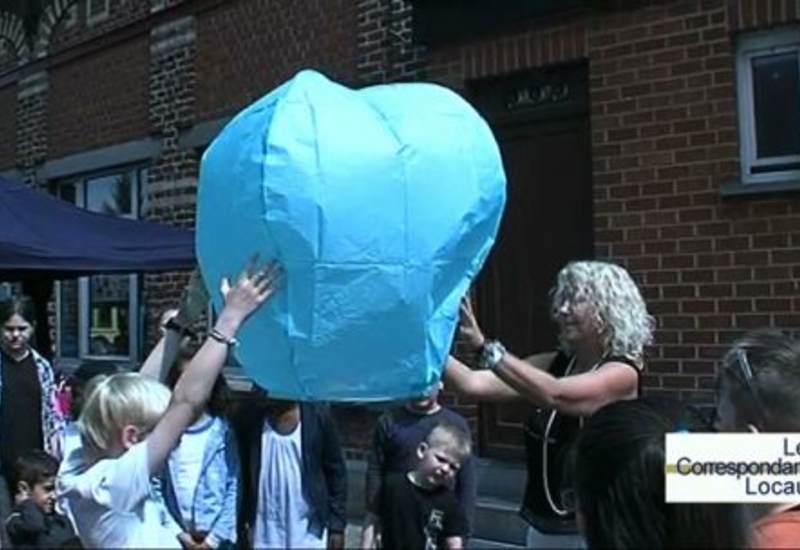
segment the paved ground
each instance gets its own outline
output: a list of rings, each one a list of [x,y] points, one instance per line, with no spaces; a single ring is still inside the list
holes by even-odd
[[[360,547],[361,524],[348,524],[345,534],[345,546],[347,549],[358,548]]]

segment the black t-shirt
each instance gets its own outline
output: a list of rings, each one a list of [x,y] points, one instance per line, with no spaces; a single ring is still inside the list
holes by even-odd
[[[525,438],[527,462],[527,483],[521,511],[522,517],[541,532],[551,534],[577,534],[574,511],[565,506],[562,497],[564,490],[571,487],[570,471],[573,459],[573,445],[582,426],[582,418],[564,415],[547,408],[535,408],[525,425]],[[550,374],[557,378],[575,374],[572,370],[572,357],[560,351],[554,359],[549,370]],[[634,368],[639,376],[639,386],[638,393],[641,394],[641,377],[639,368],[630,360],[624,357],[609,356],[601,359],[596,369],[610,362],[622,362]]]
[[[0,395],[0,455],[2,474],[8,478],[12,473],[14,462],[21,453],[33,449],[43,449],[43,436],[41,416],[42,406],[42,391],[33,354],[29,353],[23,360],[17,361],[2,353],[2,395]]]
[[[423,489],[411,483],[405,473],[390,473],[384,478],[378,497],[382,548],[388,549],[431,550],[444,547],[444,540],[451,537],[467,537],[467,527],[463,513],[454,492],[445,486],[432,490]]]

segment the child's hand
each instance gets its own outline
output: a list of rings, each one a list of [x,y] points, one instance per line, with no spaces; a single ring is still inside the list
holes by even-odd
[[[210,547],[204,542],[196,542],[190,533],[183,532],[178,535],[178,539],[182,546],[186,550],[210,550]]]
[[[265,268],[257,271],[251,275],[253,261],[242,274],[233,288],[228,279],[224,278],[220,289],[225,302],[225,311],[237,316],[242,321],[251,314],[274,293],[277,287],[277,282],[281,274],[281,270],[277,263],[273,262]]]

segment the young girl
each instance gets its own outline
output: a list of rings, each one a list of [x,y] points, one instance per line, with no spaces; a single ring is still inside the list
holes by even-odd
[[[239,457],[236,440],[227,420],[228,390],[224,377],[220,375],[215,382],[207,407],[181,437],[178,445],[170,456],[162,476],[162,489],[167,510],[183,531],[179,536],[185,547],[190,548],[192,544],[204,544],[212,549],[236,544],[236,516],[238,495]],[[167,385],[173,389],[194,354],[185,346],[181,350],[167,378]]]
[[[225,304],[213,329],[176,384],[170,400],[170,392],[163,384],[137,373],[116,374],[101,381],[87,398],[79,423],[83,446],[73,451],[58,476],[57,492],[68,501],[76,520],[77,532],[85,546],[100,548],[181,548],[177,532],[165,527],[163,518],[166,511],[152,488],[151,477],[161,472],[181,436],[203,411],[226,359],[229,346],[235,344],[235,336],[244,321],[273,294],[278,270],[274,265],[253,275],[243,274],[232,289],[226,279],[221,286]]]

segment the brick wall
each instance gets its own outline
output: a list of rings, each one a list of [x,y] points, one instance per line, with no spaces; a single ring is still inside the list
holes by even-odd
[[[109,14],[104,18],[91,22],[87,21],[86,1],[80,0],[57,0],[49,4],[51,13],[47,15],[50,20],[49,31],[40,33],[40,39],[44,44],[49,54],[56,54],[115,31],[147,17],[151,12],[151,0],[111,0]]]
[[[148,218],[161,220],[193,228],[199,159],[196,150],[180,148],[178,137],[181,131],[191,127],[195,121],[196,20],[193,15],[170,21],[153,29],[150,36],[150,58],[148,82],[148,107],[151,132],[160,139],[162,152],[148,170]],[[186,272],[145,277],[144,292],[147,308],[147,339],[150,344],[155,343],[158,320],[163,311],[175,306],[188,279]]]
[[[15,135],[16,149],[16,166],[22,173],[25,180],[32,184],[36,185],[35,168],[45,160],[47,152],[47,104],[49,83],[46,73],[38,72],[27,76],[18,82],[16,102],[16,131]]]
[[[15,164],[16,142],[16,91],[15,86],[10,85],[0,89],[0,170],[10,168]]]
[[[195,123],[233,114],[302,67],[315,67],[345,82],[367,84],[416,78],[432,79],[464,92],[469,81],[577,59],[589,59],[597,256],[623,262],[640,282],[660,326],[648,366],[647,387],[692,395],[710,386],[716,362],[726,345],[743,330],[768,324],[796,331],[800,317],[796,280],[800,272],[800,201],[793,195],[724,200],[719,191],[723,182],[738,175],[733,39],[738,30],[771,27],[800,18],[800,0],[658,0],[632,2],[630,10],[567,14],[533,21],[513,32],[500,32],[426,49],[411,41],[409,4],[401,0],[240,0],[187,3],[158,0],[119,0],[111,17],[101,24],[86,26],[81,12],[73,25],[54,15],[47,52],[61,55],[82,47],[111,30],[127,32],[150,16],[159,18],[153,29],[135,33],[119,43],[54,64],[43,78],[11,83],[0,89],[0,167],[21,169],[29,178],[43,161],[124,141],[154,136],[163,150],[149,170],[147,217],[192,225],[199,152],[181,147],[180,135]],[[146,277],[145,290],[148,311],[154,316],[176,300],[186,275]],[[368,436],[371,413],[344,407],[341,412],[349,446],[362,447]],[[6,52],[4,70],[17,61]]]
[[[570,15],[531,23],[529,31],[483,38],[471,42],[434,48],[428,52],[430,78],[461,90],[469,80],[581,58],[589,59],[597,256],[625,263],[640,283],[658,323],[657,341],[648,364],[647,386],[651,391],[668,390],[692,397],[711,387],[716,363],[728,343],[745,329],[769,325],[796,332],[800,320],[794,280],[800,271],[800,200],[794,196],[724,199],[719,191],[724,182],[739,175],[733,41],[736,30],[775,25],[800,18],[800,2],[706,0],[702,1],[640,2],[638,8],[629,11]]]
[[[49,158],[58,158],[65,155],[144,137],[149,133],[147,104],[148,98],[148,76],[149,42],[146,35],[133,40],[55,68],[50,73],[51,94],[48,108]]]
[[[412,5],[404,0],[362,0],[358,5],[358,71],[359,81],[363,84],[378,84],[390,81],[415,80],[423,79],[425,75],[425,48],[414,43],[412,28]]]
[[[353,82],[356,75],[356,18],[355,3],[351,0],[276,0],[271,2],[242,1],[225,3],[220,9],[207,12],[198,17],[198,47],[197,115],[201,121],[233,114],[303,68],[314,68],[337,80]]]

